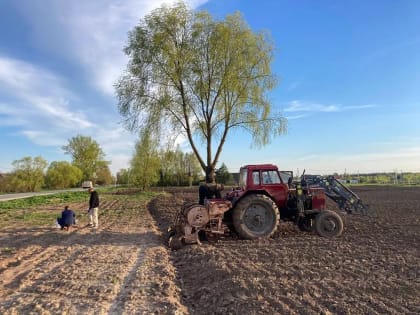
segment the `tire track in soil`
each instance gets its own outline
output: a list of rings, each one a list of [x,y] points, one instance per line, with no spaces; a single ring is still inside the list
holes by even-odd
[[[364,188],[358,195],[371,206],[373,216],[366,218],[347,216],[343,236],[337,239],[328,240],[300,232],[288,224],[282,224],[275,237],[269,240],[245,241],[223,236],[219,241],[187,246],[180,251],[168,252],[162,235],[183,201],[195,199],[196,193],[173,190],[174,197],[157,198],[148,206],[154,220],[146,213],[141,220],[138,214],[147,207],[131,202],[109,203],[101,214],[109,219],[109,224],[102,224],[96,233],[87,229],[75,231],[79,236],[63,257],[51,255],[51,259],[58,259],[62,264],[48,266],[47,258],[34,270],[22,275],[20,281],[31,285],[23,286],[10,296],[8,306],[0,301],[0,313],[65,313],[74,314],[87,313],[130,314],[134,313],[181,314],[276,314],[366,314],[420,314],[420,281],[420,259],[418,217],[420,213],[419,189],[404,189]],[[58,270],[70,262],[73,277],[65,283]],[[45,239],[40,238],[28,243],[27,256],[31,250],[37,253]],[[91,246],[85,246],[88,237],[93,238]],[[404,200],[401,204],[391,200]],[[41,277],[42,269],[48,270]],[[97,268],[85,268],[94,264]]]
[[[74,229],[69,236],[59,232],[51,238],[63,235],[62,239],[52,247],[42,248],[31,246],[25,249],[25,257],[11,258],[21,262],[15,266],[9,264],[0,274],[5,289],[0,291],[0,314],[26,313],[34,310],[39,313],[47,312],[76,314],[87,313],[131,314],[142,311],[146,313],[153,309],[165,311],[165,313],[173,313],[182,308],[177,295],[176,286],[172,283],[173,271],[167,266],[159,265],[158,270],[154,269],[155,262],[161,260],[164,264],[168,263],[167,249],[161,247],[161,238],[144,204],[141,206],[128,202],[120,204],[114,201],[102,204],[99,221],[100,225],[97,231],[86,229]],[[152,297],[165,287],[167,294],[166,305],[161,297],[154,301]],[[63,268],[68,270],[71,276],[67,278],[61,274]],[[164,281],[160,281],[159,275],[164,275]],[[102,223],[104,217],[110,218]]]
[[[47,272],[61,265],[61,261],[53,258],[57,258],[55,253],[64,251],[66,247],[78,242],[81,240],[82,235],[86,235],[86,229],[84,232],[82,227],[78,228],[73,228],[70,233],[70,236],[62,234],[66,232],[58,231],[59,230],[54,231],[61,239],[58,243],[51,237],[48,243],[55,244],[51,247],[46,247],[37,248],[29,247],[24,250],[24,253],[20,253],[18,257],[12,262],[7,262],[6,268],[2,268],[2,276],[0,282],[5,288],[8,288],[13,291],[23,289],[24,287],[31,286],[31,282],[26,283],[25,286],[19,284],[25,277],[31,270],[36,269],[46,261],[54,261],[55,263],[48,264]],[[20,241],[21,244],[30,243],[34,236],[29,236]],[[88,246],[94,242],[94,239],[89,240],[83,240],[85,246]],[[116,202],[105,202],[104,209],[109,209],[109,205],[114,205]],[[105,228],[112,223],[110,222],[105,224]],[[44,236],[41,232],[40,237]],[[0,293],[0,299],[2,296],[1,291]],[[3,295],[7,294],[6,290]]]
[[[418,188],[403,189],[395,188],[362,188],[360,195],[366,203],[371,205],[371,214],[367,217],[345,215],[345,230],[341,238],[327,240],[312,234],[303,233],[286,224],[281,224],[275,238],[263,241],[247,241],[224,238],[219,242],[192,245],[171,253],[171,261],[176,269],[177,281],[181,289],[182,302],[192,314],[221,314],[232,313],[255,314],[362,314],[420,314],[420,250],[418,246],[420,239],[419,221],[420,209],[420,192]],[[188,195],[174,192],[174,198],[156,200],[154,218],[162,224],[162,232]]]

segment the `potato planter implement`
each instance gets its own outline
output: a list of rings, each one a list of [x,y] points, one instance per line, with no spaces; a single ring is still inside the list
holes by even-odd
[[[169,229],[169,246],[173,249],[179,249],[184,244],[200,243],[200,235],[204,233],[208,235],[220,235],[231,231],[245,239],[253,239],[270,236],[276,231],[279,220],[292,221],[303,231],[315,231],[322,237],[336,237],[342,234],[343,228],[343,221],[338,213],[326,209],[326,196],[338,204],[339,209],[347,213],[356,213],[367,214],[367,208],[356,194],[337,180],[333,176],[324,177],[317,175],[302,175],[299,181],[293,181],[293,173],[289,171],[279,171],[276,165],[269,164],[247,165],[240,168],[239,187],[233,189],[226,194],[224,198],[211,199],[212,194],[221,190],[220,185],[206,184],[200,187],[200,203],[185,203],[177,214],[174,221]],[[208,198],[203,198],[204,194]]]

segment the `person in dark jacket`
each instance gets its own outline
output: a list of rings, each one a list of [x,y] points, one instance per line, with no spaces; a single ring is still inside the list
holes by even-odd
[[[61,230],[65,229],[68,231],[72,225],[74,225],[76,222],[76,216],[74,211],[70,210],[68,206],[65,206],[65,207],[61,215],[61,217],[57,218],[57,221],[61,228]]]
[[[89,204],[89,208],[88,212],[89,216],[89,226],[93,227],[94,228],[98,228],[98,224],[99,224],[98,220],[98,216],[99,198],[98,194],[94,189],[92,185],[88,190],[90,194]]]
[[[199,185],[199,203],[200,205],[204,205],[204,200],[206,199],[210,199],[215,198],[220,199],[221,197],[221,192],[224,188],[223,184],[213,184],[208,183],[204,184]]]

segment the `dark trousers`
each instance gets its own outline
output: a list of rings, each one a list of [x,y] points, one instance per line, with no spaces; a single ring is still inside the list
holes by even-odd
[[[71,226],[71,224],[65,223],[63,219],[60,217],[56,219],[58,220],[57,221],[59,225],[60,225],[62,230],[65,228],[63,227],[67,227],[67,228]]]

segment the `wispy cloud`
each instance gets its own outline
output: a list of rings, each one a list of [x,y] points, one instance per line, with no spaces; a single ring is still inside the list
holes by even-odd
[[[114,160],[113,154],[122,155],[127,155],[127,159],[119,158],[122,162],[129,159],[130,149],[134,144],[134,136],[130,134],[114,119],[109,119],[97,109],[92,110],[97,113],[94,117],[89,114],[93,108],[83,108],[78,97],[67,89],[65,80],[46,69],[24,61],[0,56],[0,121],[2,126],[11,126],[18,127],[18,134],[22,135],[37,145],[54,147],[60,147],[66,144],[69,139],[79,134],[90,136],[98,142],[107,154],[107,159]],[[122,164],[117,166],[121,168]]]
[[[75,110],[69,106],[69,99],[76,99],[70,91],[63,87],[63,81],[61,78],[47,70],[24,61],[9,58],[0,56],[0,89],[2,96],[0,107],[0,113],[8,123],[8,125],[18,125],[27,127],[37,125],[41,128],[45,128],[44,122],[48,122],[48,125],[63,128],[74,125],[85,127],[93,127],[92,123],[88,121],[83,112]],[[6,103],[6,99],[11,103]]]
[[[295,120],[309,116],[309,114],[299,114],[297,115],[287,115],[286,118],[288,120]]]
[[[114,84],[122,73],[128,60],[122,51],[127,41],[127,34],[139,21],[144,15],[163,4],[173,4],[178,0],[129,0],[121,1],[105,0],[89,1],[79,0],[65,1],[45,0],[41,2],[36,1],[28,2],[18,7],[32,25],[34,40],[46,49],[65,56],[78,63],[83,67],[90,82],[100,91],[107,95],[114,95]],[[207,0],[191,0],[186,2],[193,8],[203,4]],[[45,34],[51,35],[46,38]],[[46,6],[49,10],[45,11]]]
[[[18,126],[18,133],[36,144],[43,146],[60,146],[66,144],[67,140],[78,134],[89,136],[98,141],[106,154],[106,159],[112,160],[111,170],[114,172],[120,168],[126,167],[134,146],[135,136],[126,131],[119,123],[119,116],[115,113],[114,84],[125,68],[127,60],[122,50],[127,40],[127,35],[144,15],[163,4],[173,4],[178,0],[96,0],[88,1],[80,0],[66,1],[44,0],[43,2],[31,1],[25,3],[15,2],[15,6],[31,30],[28,35],[32,46],[45,56],[51,56],[55,61],[64,62],[66,67],[73,67],[75,73],[81,73],[78,85],[85,83],[96,90],[88,92],[91,96],[98,90],[102,94],[95,100],[96,104],[87,104],[84,95],[72,89],[71,78],[64,76],[59,68],[52,69],[28,61],[0,55],[0,122],[2,126]],[[194,8],[208,1],[206,0],[188,0],[187,4]],[[110,106],[104,111],[103,105]]]
[[[366,109],[376,107],[372,104],[362,105],[344,106],[340,104],[322,104],[309,102],[298,100],[294,100],[286,104],[285,112],[313,112],[311,113],[318,112],[341,112],[345,111],[354,110]]]

